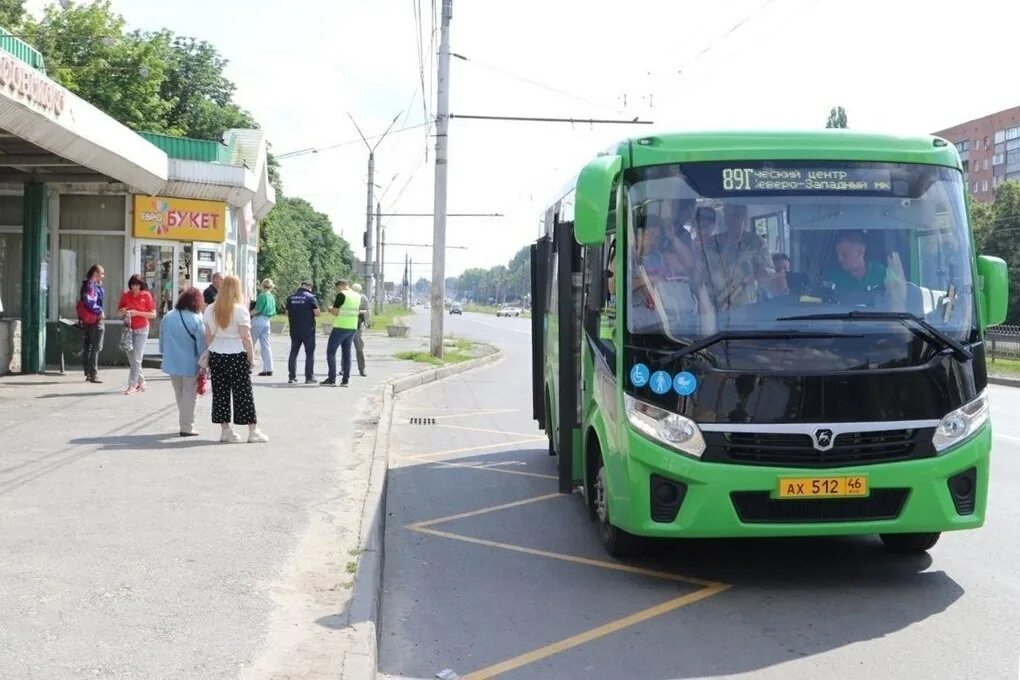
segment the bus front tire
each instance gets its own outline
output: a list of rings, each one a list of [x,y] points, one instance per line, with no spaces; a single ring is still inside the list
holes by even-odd
[[[593,500],[595,519],[597,524],[600,541],[608,554],[614,558],[621,559],[636,554],[640,547],[640,539],[633,535],[613,525],[609,514],[605,467],[599,456],[599,468],[595,475]]]
[[[889,534],[880,534],[880,538],[886,550],[900,554],[916,554],[923,553],[934,547],[940,536],[939,531],[929,533],[911,533]]]

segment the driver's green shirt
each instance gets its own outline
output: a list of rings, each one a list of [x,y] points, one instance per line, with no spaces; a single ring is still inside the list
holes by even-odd
[[[887,271],[886,266],[878,262],[867,261],[864,275],[859,279],[854,277],[848,272],[840,268],[831,271],[826,279],[835,285],[837,292],[855,293],[864,292],[884,288]]]

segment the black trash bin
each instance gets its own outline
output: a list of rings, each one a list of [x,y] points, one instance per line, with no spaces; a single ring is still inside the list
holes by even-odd
[[[65,363],[66,357],[81,358],[83,351],[83,345],[82,326],[80,321],[76,320],[60,318],[56,325],[57,344],[60,361],[60,373],[65,374]]]

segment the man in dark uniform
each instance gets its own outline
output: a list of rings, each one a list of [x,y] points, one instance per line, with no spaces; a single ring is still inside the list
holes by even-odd
[[[311,291],[313,284],[309,281],[303,281],[299,289],[287,298],[286,306],[291,343],[291,347],[288,364],[289,384],[297,384],[296,371],[297,356],[303,345],[305,354],[305,384],[315,384],[314,367],[314,358],[316,331],[316,319],[320,312],[316,298]]]

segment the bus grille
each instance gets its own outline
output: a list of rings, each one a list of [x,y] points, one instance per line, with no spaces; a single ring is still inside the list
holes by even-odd
[[[872,489],[870,496],[865,498],[817,499],[776,499],[771,497],[769,492],[731,492],[731,500],[741,522],[748,523],[813,523],[888,520],[899,518],[910,490],[903,488]]]
[[[768,465],[794,467],[830,467],[900,461],[934,456],[935,452],[931,442],[934,429],[926,428],[842,433],[836,436],[833,447],[825,452],[815,449],[810,435],[797,433],[705,432],[707,448],[702,460],[753,465]]]

